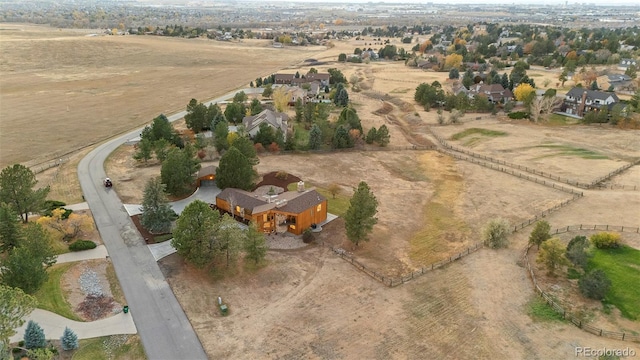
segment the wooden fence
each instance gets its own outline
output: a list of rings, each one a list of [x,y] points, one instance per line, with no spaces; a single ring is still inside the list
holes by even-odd
[[[65,157],[63,158],[52,160],[47,162],[32,166],[30,168],[33,173],[36,174],[43,172],[51,168],[59,166],[64,163],[69,161],[69,157]]]
[[[532,218],[528,219],[517,225],[514,225],[513,232],[517,232],[525,227],[535,223],[551,213],[552,212],[557,210],[563,207],[568,205],[574,201],[582,197],[582,193],[578,194],[580,195],[575,194],[572,198],[565,201],[552,207],[542,211],[541,213],[536,215]]]
[[[523,258],[536,293],[540,295],[555,311],[576,326],[592,334],[613,339],[637,342],[640,342],[640,335],[630,333],[610,331],[595,327],[584,322],[580,319],[574,316],[565,309],[548,294],[542,290],[538,283],[530,263],[528,253],[532,246],[531,244],[525,249]],[[574,225],[555,229],[552,233],[558,234],[570,231],[583,230],[604,230],[626,232],[639,232],[640,228],[636,227],[632,227],[605,225]]]
[[[598,184],[597,187],[599,189],[623,190],[634,191],[640,190],[640,186],[636,185],[616,184],[605,185],[603,184]]]
[[[595,187],[599,184],[637,164],[640,161],[636,161],[627,164],[603,176],[596,179],[589,183],[585,183],[551,174],[551,173],[540,171],[534,168],[512,163],[476,153],[468,150],[450,145],[445,139],[434,133],[429,127],[428,130],[433,137],[445,148],[453,151],[462,153],[472,157],[493,163],[510,167],[533,174],[538,176],[547,178],[570,185],[585,189],[590,189]]]
[[[482,248],[482,244],[477,243],[459,253],[441,261],[420,267],[418,270],[396,277],[389,276],[375,271],[369,268],[357,260],[343,249],[334,247],[330,244],[321,241],[320,244],[329,248],[343,259],[374,279],[389,287],[394,287],[410,281],[431,271],[442,267],[445,265],[460,259]]]
[[[340,153],[363,152],[390,151],[417,151],[436,150],[438,146],[432,145],[428,146],[412,145],[406,146],[369,146],[362,148],[327,149],[311,150],[282,150],[274,153],[268,152],[259,153],[260,156],[284,154],[319,154]]]

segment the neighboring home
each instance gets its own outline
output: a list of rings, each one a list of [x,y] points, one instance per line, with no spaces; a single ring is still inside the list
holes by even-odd
[[[575,87],[566,94],[561,110],[566,113],[583,117],[585,113],[592,111],[599,111],[603,109],[609,109],[619,102],[619,98],[613,93],[604,92],[586,89],[584,88]]]
[[[468,94],[469,98],[473,98],[476,96],[486,96],[490,102],[495,103],[504,103],[513,99],[513,93],[508,89],[504,89],[501,84],[475,84],[470,87]]]
[[[632,81],[632,78],[625,74],[610,74],[598,77],[596,81],[601,89],[609,89],[611,86],[613,91],[634,91],[635,87]]]
[[[274,232],[279,233],[290,232],[299,236],[305,230],[323,222],[327,219],[327,199],[315,190],[304,190],[304,183],[300,182],[298,186],[298,191],[277,192],[282,190],[275,191],[274,187],[264,186],[251,192],[230,188],[225,189],[216,196],[216,205],[218,209],[231,213],[245,222],[254,222],[259,230],[268,233]]]
[[[307,99],[307,91],[301,87],[293,86],[289,86],[291,87],[286,87],[285,90],[289,97],[288,105],[290,106],[294,106],[297,100],[300,99],[301,100],[303,104],[305,104]]]
[[[253,137],[258,133],[260,125],[263,123],[265,123],[272,127],[276,132],[279,128],[285,137],[286,139],[287,131],[288,114],[276,112],[266,109],[261,112],[253,116],[247,116],[243,118],[242,122],[248,134]]]
[[[216,166],[210,165],[211,166],[202,167],[197,174],[196,185],[198,187],[215,186],[215,176],[217,168]]]
[[[307,73],[305,77],[308,81],[309,82],[317,81],[323,86],[328,86],[329,84],[330,78],[330,74],[328,73]]]
[[[629,67],[634,66],[638,69],[638,61],[634,59],[624,58],[626,59],[621,59],[619,64],[618,65],[618,69],[621,70],[626,71]]]
[[[275,74],[274,79],[275,84],[285,84],[289,85],[295,78],[295,74]]]

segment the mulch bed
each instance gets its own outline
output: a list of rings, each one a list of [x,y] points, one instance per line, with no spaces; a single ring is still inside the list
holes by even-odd
[[[296,183],[302,180],[295,175],[289,174],[287,175],[286,179],[283,179],[276,177],[277,172],[274,171],[263,175],[263,178],[261,182],[257,184],[255,188],[266,185],[270,185],[280,187],[286,190],[288,185],[292,183]]]
[[[142,226],[140,222],[140,215],[133,215],[135,216],[131,216],[131,218],[137,229],[147,244],[152,244],[156,243],[155,238],[155,236],[164,235],[162,234],[153,234],[151,233]]]

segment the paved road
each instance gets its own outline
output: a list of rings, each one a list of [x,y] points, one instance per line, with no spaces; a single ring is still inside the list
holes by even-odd
[[[99,146],[82,159],[78,167],[78,175],[84,196],[93,214],[97,228],[112,260],[118,278],[131,311],[132,316],[141,338],[147,357],[152,360],[159,359],[207,359],[206,354],[197,336],[180,305],[166,281],[157,263],[132,222],[115,192],[104,188],[101,181],[105,178],[104,162],[108,155],[127,140],[138,136],[142,129],[137,129]],[[183,111],[168,117],[171,122],[182,118],[187,113]],[[234,92],[209,102],[220,102],[232,96]],[[262,89],[244,89],[245,93],[256,93]]]

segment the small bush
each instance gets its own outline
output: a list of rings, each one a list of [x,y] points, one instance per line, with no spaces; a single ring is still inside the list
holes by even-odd
[[[568,268],[567,274],[567,278],[570,279],[580,279],[581,275],[579,271],[574,268]]]
[[[483,240],[485,245],[494,248],[502,248],[508,246],[508,241],[507,236],[508,236],[510,227],[507,221],[503,219],[493,219],[487,224],[483,230]]]
[[[508,117],[512,119],[524,119],[529,117],[529,114],[526,112],[520,111],[516,111],[518,112],[512,112],[508,113]]]
[[[596,234],[592,235],[590,239],[593,245],[600,249],[609,248],[618,248],[620,245],[620,240],[621,236],[617,233],[600,232]]]
[[[312,233],[311,229],[307,228],[309,229],[304,230],[302,238],[304,243],[311,243],[315,238],[314,234]]]
[[[281,180],[286,180],[288,177],[288,173],[284,171],[278,171],[275,175],[275,177]]]
[[[573,265],[578,266],[584,269],[588,262],[590,256],[587,252],[589,245],[589,240],[584,236],[576,236],[568,243],[565,255],[571,262]]]
[[[602,300],[605,296],[611,286],[611,282],[605,273],[605,272],[599,269],[591,271],[582,277],[578,282],[579,288],[581,292],[585,297],[597,300]]]
[[[80,251],[92,249],[96,248],[97,246],[93,241],[87,240],[78,240],[69,245],[69,250],[72,251]]]

